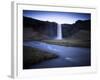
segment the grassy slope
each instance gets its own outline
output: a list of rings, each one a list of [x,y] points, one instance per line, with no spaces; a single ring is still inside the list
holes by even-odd
[[[82,30],[80,30],[80,31],[70,37],[70,39],[74,39],[81,40],[90,40],[90,31]]]
[[[34,64],[36,64],[43,61],[55,58],[59,57],[58,56],[54,54],[45,52],[34,48],[26,47],[24,45],[23,50],[23,68],[25,69],[30,68],[28,67]]]
[[[69,46],[82,47],[90,47],[90,35],[89,31],[86,31],[82,30],[78,32],[70,37],[66,39],[58,40],[42,40],[45,42],[51,44],[60,45],[65,46]]]

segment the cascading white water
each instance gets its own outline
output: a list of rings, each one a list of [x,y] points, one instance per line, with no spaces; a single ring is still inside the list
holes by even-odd
[[[57,27],[57,38],[55,39],[61,40],[62,38],[62,31],[61,24],[58,24]]]

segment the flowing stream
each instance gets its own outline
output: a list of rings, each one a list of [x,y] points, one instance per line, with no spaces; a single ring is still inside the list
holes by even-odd
[[[82,66],[89,66],[90,64],[90,49],[88,48],[74,47],[68,47],[56,45],[44,43],[45,42],[33,41],[27,41],[29,42],[24,42],[23,45],[26,46],[27,46],[39,49],[40,50],[42,50],[46,52],[57,54],[59,57],[54,59],[48,60],[35,65],[33,65],[29,68],[34,68],[32,69],[37,68],[45,68],[60,67],[67,67]]]

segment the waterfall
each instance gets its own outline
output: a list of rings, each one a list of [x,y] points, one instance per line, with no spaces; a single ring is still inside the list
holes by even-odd
[[[58,24],[57,27],[57,39],[60,40],[62,39],[62,31],[61,24]]]

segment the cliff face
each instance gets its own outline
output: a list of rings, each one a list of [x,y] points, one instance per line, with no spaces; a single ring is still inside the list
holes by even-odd
[[[91,26],[90,28],[91,25],[91,21],[90,20],[86,20],[82,21],[83,20],[78,20],[78,22],[77,20],[75,24],[72,25],[82,30],[86,30],[90,31]]]
[[[29,34],[30,37],[32,37],[32,38],[40,38],[40,39],[51,39],[57,36],[57,23],[54,22],[48,22],[48,21],[40,21],[40,20],[32,19],[33,18],[23,17],[23,28],[24,28],[23,33],[24,36],[23,37],[24,37],[24,41],[26,39],[26,35],[28,35]],[[25,32],[27,32],[26,34]],[[32,29],[31,28],[32,28]],[[30,30],[31,29],[31,30]],[[30,34],[29,33],[30,33]]]
[[[75,34],[82,30],[82,31],[86,32],[86,30],[89,34],[86,35],[89,35],[88,37],[90,37],[90,31],[91,29],[90,30],[91,26],[91,22],[90,24],[91,21],[89,20],[85,20],[83,21],[79,20],[77,21],[73,24],[62,24],[62,26],[63,38],[67,38],[70,37]]]
[[[39,20],[27,17],[23,17],[23,39],[26,40],[31,40],[31,39],[36,40],[51,39],[55,39],[53,38],[57,37],[57,26],[58,24],[54,22],[44,21]],[[85,20],[83,21],[79,20],[77,21],[73,24],[61,24],[62,28],[62,35],[64,39],[69,38],[77,38],[77,36],[79,37],[83,37],[87,35],[88,36],[84,39],[88,39],[86,38],[90,39],[90,32],[91,28],[90,30],[91,25],[90,20]],[[81,32],[81,36],[80,34]]]
[[[79,29],[71,24],[62,24],[62,30],[63,38],[65,38],[69,37],[79,30]]]

